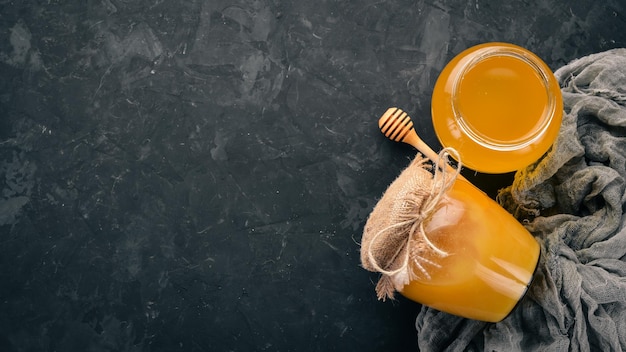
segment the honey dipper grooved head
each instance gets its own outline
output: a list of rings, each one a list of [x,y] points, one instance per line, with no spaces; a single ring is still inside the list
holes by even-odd
[[[388,138],[400,143],[413,128],[413,123],[410,117],[405,112],[398,108],[393,107],[390,108],[383,114],[379,120],[379,127],[382,133]]]

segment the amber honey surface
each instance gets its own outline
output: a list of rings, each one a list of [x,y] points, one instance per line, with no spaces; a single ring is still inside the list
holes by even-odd
[[[398,290],[406,297],[439,310],[473,319],[494,322],[499,321],[508,315],[526,291],[534,272],[540,252],[538,243],[521,224],[495,202],[464,179],[458,179],[448,194],[425,224],[425,231],[428,237],[439,250],[446,252],[445,256],[433,250],[422,253],[422,258],[418,261],[420,268],[415,267],[418,278]]]
[[[458,55],[444,68],[435,86],[432,101],[432,118],[436,133],[443,146],[455,148],[461,156],[463,163],[471,169],[487,173],[502,173],[518,170],[536,161],[547,151],[554,141],[559,131],[562,112],[562,100],[559,86],[550,69],[534,54],[522,48],[507,43],[488,43],[471,48]]]
[[[506,56],[499,56],[483,59],[466,72],[459,84],[457,96],[457,105],[460,116],[471,129],[480,137],[502,143],[513,141],[521,141],[531,136],[536,129],[541,127],[542,118],[548,103],[548,95],[544,87],[542,79],[534,70],[525,63],[517,58]]]

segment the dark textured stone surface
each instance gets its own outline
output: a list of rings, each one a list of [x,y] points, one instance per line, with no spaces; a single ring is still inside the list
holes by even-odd
[[[381,193],[413,156],[411,148],[385,140],[377,130],[376,119],[389,106],[398,106],[410,112],[426,142],[437,148],[429,118],[430,96],[436,77],[447,61],[468,46],[488,41],[507,41],[529,48],[555,69],[575,58],[626,44],[626,5],[619,1],[412,1],[147,1],[2,1],[0,6],[0,351],[415,351],[413,319],[420,306],[401,299],[394,303],[376,302],[372,283],[377,276],[360,269],[358,251],[362,226]],[[477,183],[493,187],[494,180],[478,175]]]

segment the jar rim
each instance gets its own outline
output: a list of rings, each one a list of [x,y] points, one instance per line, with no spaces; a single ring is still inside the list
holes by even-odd
[[[460,129],[470,138],[476,143],[485,148],[504,152],[509,151],[513,151],[525,148],[532,144],[542,137],[551,124],[555,114],[557,103],[557,98],[550,92],[550,79],[552,73],[545,70],[540,59],[536,58],[526,50],[512,46],[499,46],[487,46],[474,53],[473,56],[464,62],[460,62],[459,73],[454,79],[452,86],[452,94],[451,107],[453,115]],[[504,141],[495,139],[474,129],[466,120],[460,110],[458,105],[459,89],[465,75],[467,73],[477,65],[490,58],[506,57],[519,60],[536,73],[541,80],[541,84],[545,91],[547,102],[543,110],[542,116],[538,120],[540,125],[530,131],[528,135],[515,140]]]

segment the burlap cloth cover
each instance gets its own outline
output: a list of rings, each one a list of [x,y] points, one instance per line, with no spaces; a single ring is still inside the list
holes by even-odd
[[[510,316],[498,323],[486,323],[460,318],[425,307],[420,310],[416,321],[419,349],[423,351],[619,351],[626,349],[626,220],[623,215],[625,210],[626,148],[626,49],[616,49],[575,60],[555,72],[562,88],[565,112],[560,134],[553,148],[537,163],[517,173],[512,186],[502,191],[498,197],[502,205],[520,219],[541,244],[542,254],[534,282],[526,296]]]
[[[364,268],[382,274],[376,287],[376,292],[379,299],[393,298],[396,288],[400,288],[416,277],[429,277],[426,267],[438,264],[426,259],[428,252],[443,256],[447,255],[428,240],[423,230],[423,222],[435,209],[441,198],[454,183],[459,173],[459,166],[454,171],[439,167],[440,163],[447,163],[449,153],[455,151],[446,149],[439,154],[438,158],[430,163],[419,154],[388,188],[377,204],[368,218],[364,230],[361,245],[361,261]]]

